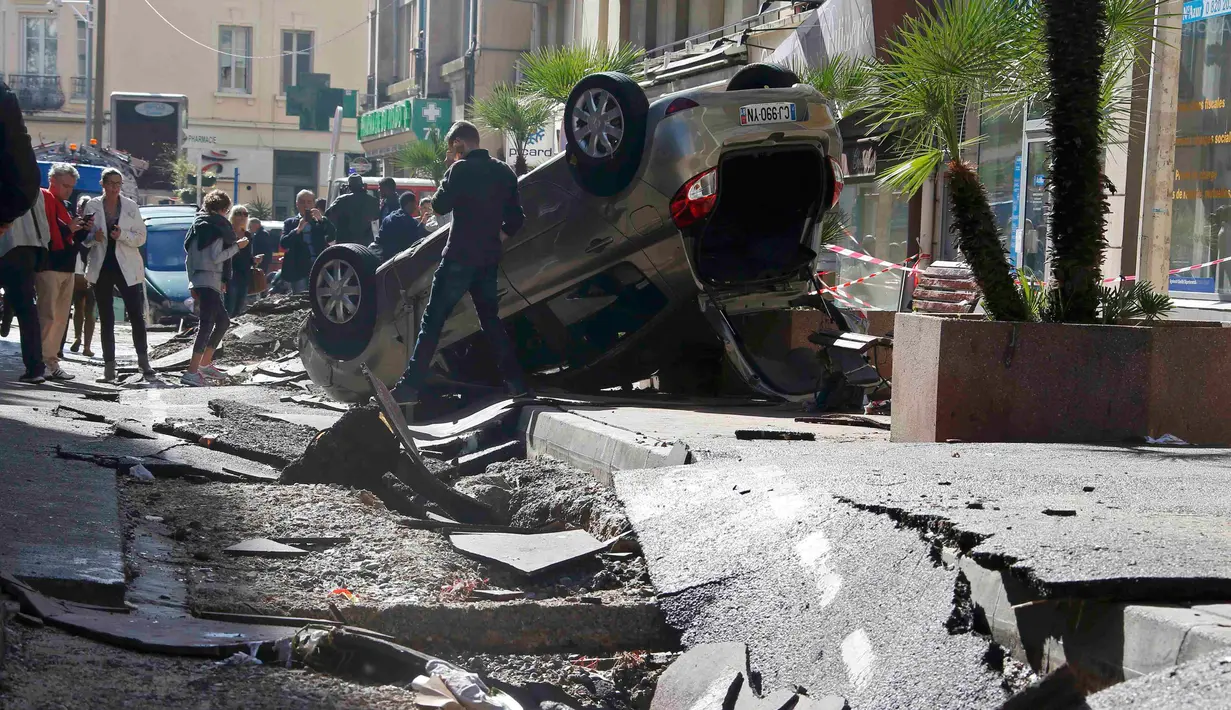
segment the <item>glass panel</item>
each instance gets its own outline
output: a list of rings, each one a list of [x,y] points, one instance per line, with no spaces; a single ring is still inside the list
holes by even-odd
[[[1022,265],[1041,278],[1045,278],[1051,198],[1047,177],[1048,145],[1046,141],[1031,141],[1028,145],[1024,210],[1022,224]]]
[[[847,184],[840,198],[839,209],[848,226],[844,240],[838,245],[894,263],[901,263],[906,258],[908,242],[909,202],[898,194],[882,188],[874,181]],[[896,270],[880,273],[884,267],[847,257],[838,257],[837,272],[830,285],[845,283],[866,276],[878,274],[865,282],[845,288],[849,294],[882,310],[898,311],[902,271]]]
[[[178,224],[151,226],[148,230],[148,237],[146,243],[146,268],[155,271],[181,271],[185,269],[186,254],[184,248],[184,241],[190,222]]]
[[[88,25],[84,22],[78,19],[77,24],[77,76],[81,77],[85,77],[88,72],[87,62],[88,40]]]
[[[293,85],[292,78],[294,75],[294,64],[295,56],[292,54],[284,54],[281,59],[281,93],[285,94],[288,87]],[[287,53],[294,51],[294,33],[290,32],[282,32],[282,52]]]
[[[219,51],[223,54],[219,54],[219,90],[227,90],[233,87],[233,57],[228,55],[233,52],[232,32],[230,27],[221,27],[219,33]]]
[[[1022,237],[1022,227],[1019,221],[1021,187],[1020,182],[1023,121],[1021,115],[1002,114],[994,117],[985,116],[981,118],[980,132],[986,139],[979,145],[978,174],[988,192],[990,205],[995,215],[1003,243],[1013,264],[1017,264],[1017,255]]]
[[[312,32],[303,32],[298,35],[298,53],[296,57],[296,81],[305,73],[311,73],[312,69]]]
[[[236,90],[250,93],[250,59],[248,58],[251,53],[251,30],[247,28],[236,28],[236,53],[242,55],[236,58],[235,85]]]
[[[41,55],[41,41],[40,18],[26,17],[24,21],[24,40],[25,74],[39,74],[39,62]]]
[[[58,75],[57,67],[58,37],[57,22],[44,18],[41,22],[44,34],[43,49],[43,63],[41,73],[47,76]]]
[[[1231,107],[1226,103],[1231,90],[1231,73],[1226,68],[1231,52],[1225,38],[1231,33],[1231,15],[1220,15],[1182,24],[1181,53],[1172,215],[1171,268],[1181,268],[1231,255],[1231,144],[1221,140],[1231,129]],[[1231,297],[1231,262],[1171,276],[1170,291],[1200,293]]]

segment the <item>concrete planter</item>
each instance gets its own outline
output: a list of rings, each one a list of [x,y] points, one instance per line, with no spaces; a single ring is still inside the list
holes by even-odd
[[[1115,326],[992,322],[982,319],[945,318],[900,312],[895,322],[892,440],[908,442],[962,441],[1005,442],[1119,442],[1169,433],[1196,444],[1231,444],[1231,329],[1216,323],[1168,322],[1153,326]]]

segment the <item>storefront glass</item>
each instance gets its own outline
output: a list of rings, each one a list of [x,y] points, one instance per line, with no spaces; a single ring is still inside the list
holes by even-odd
[[[1231,108],[1226,103],[1231,90],[1231,43],[1231,8],[1216,16],[1190,11],[1186,4],[1182,28],[1172,216],[1171,268],[1181,268],[1231,255],[1231,140]],[[1171,276],[1169,290],[1173,292],[1226,298],[1231,297],[1231,261],[1218,265]]]
[[[990,205],[995,215],[1003,244],[1015,266],[1023,229],[1020,217],[1020,207],[1022,164],[1023,121],[1021,113],[981,117],[979,128],[985,140],[979,144],[978,175],[988,192]]]
[[[846,221],[848,228],[840,245],[894,263],[902,263],[908,252],[909,228],[909,201],[892,191],[880,187],[874,179],[846,184],[840,197],[839,208]],[[898,270],[891,270],[844,289],[851,295],[881,310],[898,310],[902,272]],[[844,283],[882,271],[884,267],[847,257],[838,257],[836,279],[830,283]]]

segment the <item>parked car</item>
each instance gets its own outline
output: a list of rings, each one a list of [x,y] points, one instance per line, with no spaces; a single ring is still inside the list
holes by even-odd
[[[842,187],[841,142],[830,101],[787,69],[760,64],[744,67],[730,80],[670,94],[650,103],[636,82],[618,73],[593,74],[577,84],[565,105],[566,151],[520,178],[525,226],[507,241],[499,275],[500,315],[533,382],[587,391],[630,383],[680,362],[699,368],[701,359],[721,367],[723,354],[754,392],[792,399],[812,398],[823,375],[814,361],[758,354],[757,344],[741,340],[737,324],[749,313],[800,305],[815,288],[813,263],[820,248],[820,219],[837,201]],[[448,226],[382,265],[368,248],[352,244],[331,246],[315,261],[310,280],[312,313],[300,335],[301,356],[312,379],[340,401],[360,401],[371,393],[359,366],[365,362],[385,383],[393,383],[405,368],[449,230]],[[490,382],[495,374],[468,297],[447,320],[434,368],[438,374],[458,380]]]
[[[150,317],[155,323],[170,322],[195,318],[185,265],[186,257],[184,242],[188,230],[194,220],[196,211],[191,205],[186,208],[174,207],[141,207],[147,231],[147,239],[142,251],[146,267],[146,295]]]

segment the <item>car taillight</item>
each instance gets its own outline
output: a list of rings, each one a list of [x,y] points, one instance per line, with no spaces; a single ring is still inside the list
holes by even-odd
[[[669,116],[677,112],[693,108],[699,106],[697,102],[691,99],[685,97],[681,97],[672,101],[668,106],[665,113],[665,116]]]
[[[833,187],[831,208],[836,207],[839,202],[840,196],[844,186],[844,172],[838,159],[830,156],[829,159],[833,176]]]
[[[712,211],[717,199],[717,169],[714,168],[690,178],[677,192],[671,202],[671,215],[674,222],[680,230],[692,225],[703,219]]]

